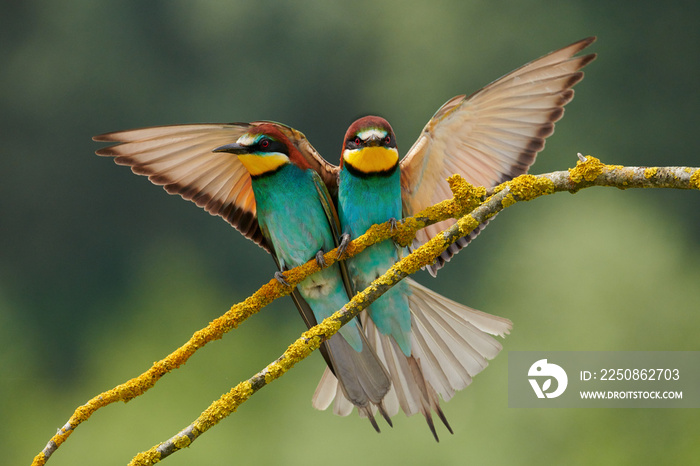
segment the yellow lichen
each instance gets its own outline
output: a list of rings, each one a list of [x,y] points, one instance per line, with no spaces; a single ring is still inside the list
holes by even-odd
[[[313,273],[321,269],[320,268],[314,258],[303,265],[284,272],[284,277],[287,282],[291,285],[295,285],[301,282],[308,276],[309,272]],[[272,279],[270,283],[274,283],[277,279]]]
[[[224,418],[233,412],[254,393],[250,380],[239,383],[239,384],[210,405],[199,417],[193,424],[193,429],[200,433],[204,432]]]
[[[440,219],[455,217],[456,213],[459,209],[458,205],[452,199],[448,199],[440,202],[434,206],[427,209],[422,212],[426,217],[432,221],[437,221]]]
[[[414,218],[408,218],[403,221],[403,223],[397,226],[398,231],[393,237],[396,242],[402,246],[407,246],[411,244],[417,230],[425,227],[425,222],[418,221]]]
[[[281,359],[268,365],[263,372],[264,374],[265,384],[269,384],[274,380],[278,378],[288,370],[290,366],[288,365],[289,361],[288,358],[281,358]]]
[[[442,251],[446,242],[443,235],[439,234],[434,237],[417,249],[410,255],[405,257],[401,260],[393,265],[387,272],[387,277],[381,277],[385,283],[391,283],[395,274],[404,274],[409,275],[421,269],[426,264],[431,263]]]
[[[183,434],[181,434],[176,436],[173,442],[174,446],[178,449],[186,448],[187,447],[191,444],[191,440],[188,435]]]
[[[505,189],[509,185],[507,184],[509,183],[505,182],[493,187],[493,194],[496,194],[501,191]]]
[[[503,208],[505,208],[509,207],[517,202],[515,198],[512,193],[508,193],[503,199],[501,203],[502,203]]]
[[[654,167],[649,167],[651,168],[646,168],[644,171],[644,175],[645,179],[650,179],[654,176],[655,176],[658,171],[658,168]]]
[[[470,214],[459,219],[457,223],[459,228],[460,237],[464,236],[471,232],[479,226],[479,222],[474,218]]]
[[[339,311],[330,316],[334,319],[327,322],[323,322],[318,325],[317,328],[318,329],[317,334],[320,334],[324,336],[329,337],[334,334],[340,329],[341,325],[340,321],[341,315]]]
[[[484,219],[486,220],[489,220],[497,215],[498,212],[491,212],[487,214],[486,215]],[[505,209],[505,206],[504,207]]]
[[[589,155],[586,158],[585,162],[578,161],[576,167],[569,169],[569,175],[571,180],[576,183],[580,183],[582,180],[593,181],[602,173],[606,166],[598,159]]]
[[[470,185],[461,175],[457,174],[453,174],[448,177],[447,181],[454,196],[456,196],[458,191],[467,189],[466,185]]]
[[[321,345],[322,337],[328,339],[340,329],[341,325],[340,319],[341,315],[339,311],[331,316],[329,320],[325,320],[312,330],[305,331],[301,337],[289,346],[283,357],[265,367],[264,373],[265,383],[267,384],[279,377]]]
[[[481,200],[486,194],[486,188],[482,187],[476,187],[465,180],[458,173],[450,176],[447,180],[453,195],[456,209],[455,216],[461,215],[464,213],[469,212],[479,205]]]
[[[160,454],[157,449],[157,447],[154,447],[144,452],[140,453],[133,458],[129,464],[129,466],[141,466],[152,465],[158,463],[161,459]]]
[[[519,200],[528,201],[541,196],[554,193],[554,183],[549,179],[532,175],[521,175],[510,181],[508,184],[510,190],[510,194]]]
[[[700,169],[698,169],[691,175],[690,180],[690,185],[691,189],[696,189],[700,190]]]

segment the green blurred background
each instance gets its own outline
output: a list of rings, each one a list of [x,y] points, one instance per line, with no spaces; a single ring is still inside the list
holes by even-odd
[[[273,119],[300,129],[326,158],[336,163],[345,129],[358,116],[377,112],[393,123],[401,150],[407,150],[433,112],[451,96],[472,91],[536,57],[592,34],[600,37],[592,49],[599,53],[532,172],[560,171],[575,164],[577,152],[594,155],[606,162],[631,165],[700,165],[697,149],[699,2],[581,1],[322,2],[318,1],[65,1],[1,2],[0,7],[0,117],[2,121],[2,175],[0,185],[0,434],[3,464],[28,464],[76,408],[94,395],[139,374],[273,276],[273,261],[226,223],[96,155],[91,136],[108,131],[152,125]],[[166,464],[374,464],[543,464],[687,464],[700,458],[698,411],[690,409],[508,409],[506,370],[509,350],[697,350],[700,325],[700,196],[695,192],[596,189],[572,195],[560,194],[510,208],[434,279],[422,273],[417,279],[460,302],[511,319],[515,324],[502,353],[472,385],[443,406],[456,434],[440,429],[442,441],[436,445],[422,419],[400,416],[379,435],[355,415],[345,418],[313,410],[309,402],[324,363],[316,354],[256,396],[190,447],[168,459]],[[49,461],[51,465],[120,464],[185,427],[215,398],[277,357],[304,328],[290,300],[282,299],[205,349],[140,399],[106,408],[80,427]]]

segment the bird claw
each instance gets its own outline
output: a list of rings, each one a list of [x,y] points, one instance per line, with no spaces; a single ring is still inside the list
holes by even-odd
[[[388,221],[390,225],[391,231],[392,234],[396,232],[398,223],[398,219],[391,217]],[[396,238],[392,238],[392,240],[397,248],[401,249],[402,246],[397,242]]]
[[[340,243],[338,247],[337,255],[340,259],[345,253],[349,244],[351,239],[350,234],[346,233],[345,233],[340,236]]]
[[[320,266],[318,267],[324,268],[327,266],[326,262],[324,258],[324,251],[321,249],[316,253],[315,257],[316,263]]]
[[[283,272],[279,271],[275,272],[274,277],[281,285],[286,286],[290,286],[285,277]]]

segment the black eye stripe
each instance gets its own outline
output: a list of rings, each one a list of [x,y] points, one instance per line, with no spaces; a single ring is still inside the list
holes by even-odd
[[[269,153],[278,152],[289,156],[286,146],[280,142],[276,140],[269,137],[263,137],[255,144],[260,152],[267,152]]]
[[[357,137],[351,137],[346,141],[345,148],[351,150],[352,150],[356,149],[361,146],[362,141]]]

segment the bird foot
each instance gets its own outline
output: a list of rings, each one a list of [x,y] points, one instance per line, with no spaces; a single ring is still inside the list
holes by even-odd
[[[340,239],[340,243],[338,247],[338,251],[337,253],[339,258],[343,256],[345,253],[349,244],[351,239],[350,234],[346,233],[345,233],[341,235]]]
[[[318,267],[324,268],[327,266],[326,262],[324,258],[324,251],[321,249],[316,253],[315,257],[316,263],[320,266]]]
[[[275,272],[274,277],[281,285],[289,287],[290,285],[287,281],[282,271],[279,271]]]

